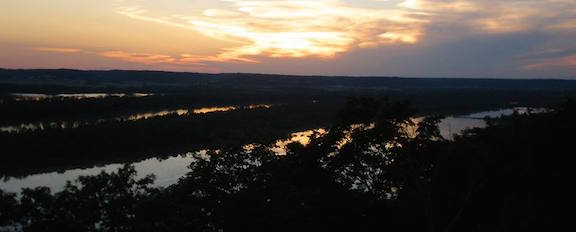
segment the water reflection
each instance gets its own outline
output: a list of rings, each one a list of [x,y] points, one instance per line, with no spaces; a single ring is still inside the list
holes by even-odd
[[[238,109],[237,108],[233,106],[229,106],[227,107],[213,107],[196,109],[195,108],[193,112],[196,114],[202,114],[218,112],[223,112],[230,111]]]
[[[0,126],[0,132],[19,133],[26,131],[44,130],[48,128],[55,128],[64,129],[73,128],[111,121],[134,121],[143,120],[172,115],[184,116],[189,114],[190,110],[186,109],[178,109],[174,110],[164,110],[156,112],[151,112],[139,113],[126,116],[122,116],[114,118],[93,120],[73,121],[47,122],[25,123],[18,125]],[[204,114],[222,112],[244,109],[249,110],[262,109],[269,109],[274,105],[266,104],[254,104],[256,105],[240,106],[207,107],[194,109],[191,111],[195,114]]]
[[[519,114],[533,114],[544,113],[549,111],[549,109],[543,108],[520,107],[514,107],[516,108],[503,109],[491,111],[487,111],[470,114],[466,116],[464,116],[468,118],[483,119],[486,117],[495,118],[503,116],[507,116],[511,115],[515,112]]]
[[[96,175],[103,171],[110,173],[123,166],[120,164],[111,164],[101,167],[97,167],[85,169],[76,169],[68,170],[62,173],[54,172],[42,174],[31,175],[21,179],[15,178],[8,178],[3,180],[0,184],[0,189],[5,191],[19,193],[22,188],[33,188],[41,186],[49,187],[53,191],[59,191],[63,189],[67,181],[75,181],[79,176]],[[160,187],[165,187],[177,183],[178,179],[183,176],[188,172],[188,166],[193,160],[192,153],[187,153],[182,155],[172,157],[162,160],[155,158],[147,159],[133,164],[138,173],[137,178],[142,178],[148,175],[152,174],[156,175],[156,180],[153,186]]]
[[[195,114],[203,114],[219,112],[224,112],[242,109],[246,109],[251,110],[258,109],[262,108],[267,109],[271,108],[274,105],[268,104],[253,104],[255,105],[241,106],[227,106],[213,107],[209,107],[194,109],[193,112]]]
[[[179,109],[177,110],[166,110],[158,112],[154,112],[137,114],[131,115],[127,117],[119,117],[114,120],[119,121],[124,121],[128,120],[129,121],[133,121],[149,119],[159,117],[163,117],[165,116],[174,114],[179,116],[188,115],[189,111],[186,109]]]
[[[292,133],[289,139],[282,140],[278,140],[271,149],[272,151],[278,155],[286,155],[287,153],[287,145],[291,143],[296,142],[301,144],[305,146],[309,144],[311,140],[312,136],[320,136],[325,134],[328,132],[323,128],[318,128],[320,129],[316,129],[299,132]]]
[[[72,169],[61,173],[55,172],[31,175],[23,178],[5,178],[0,184],[0,189],[9,192],[19,193],[22,188],[33,188],[43,186],[49,187],[53,192],[62,190],[67,182],[76,180],[79,176],[96,175],[103,171],[109,173],[116,171],[124,164],[110,164],[100,167],[96,167],[85,169]],[[158,187],[165,187],[177,183],[179,178],[184,176],[189,170],[188,165],[194,161],[194,153],[190,152],[172,157],[166,159],[152,158],[137,162],[132,163],[138,173],[137,179],[153,174],[157,176],[153,186]],[[275,145],[270,149],[278,155],[286,155],[287,151],[286,147],[289,143],[298,142],[304,145],[309,145],[312,135],[321,135],[328,132],[324,129],[314,129],[305,131],[292,133],[290,138],[283,140],[278,140]],[[245,151],[250,151],[255,148],[255,144],[248,144],[244,146]],[[195,152],[201,155],[207,153],[207,149]]]
[[[65,121],[61,122],[54,122],[44,123],[40,122],[36,123],[24,123],[19,125],[11,126],[6,126],[0,127],[0,132],[17,133],[23,132],[24,131],[28,131],[43,130],[47,128],[61,128],[59,129],[75,128],[79,127],[82,123],[83,122],[70,122]]]
[[[104,166],[85,169],[72,169],[61,173],[55,172],[32,175],[22,178],[7,178],[0,182],[0,189],[9,192],[14,192],[19,193],[22,188],[33,188],[43,186],[49,187],[53,191],[59,191],[63,189],[67,181],[72,181],[76,179],[80,176],[92,175],[96,175],[103,171],[109,173],[115,171],[123,165],[121,164],[110,164]],[[152,158],[137,162],[132,163],[138,173],[137,178],[142,178],[150,174],[156,175],[155,187],[166,187],[175,183],[189,171],[188,166],[194,160],[192,151],[184,154],[164,159]],[[306,145],[310,143],[310,138],[314,135],[321,135],[327,133],[325,129],[314,129],[305,131],[292,133],[290,138],[283,140],[278,140],[272,150],[278,155],[286,155],[286,147],[289,143],[296,142]],[[255,144],[246,144],[243,149],[250,151],[254,149]],[[196,152],[202,155],[207,153],[207,149]]]
[[[257,104],[253,105],[250,105],[244,108],[249,109],[258,109],[262,108],[267,109],[271,108],[274,105],[268,104]]]
[[[509,116],[515,113],[520,114],[531,114],[544,113],[550,110],[543,108],[516,107],[515,108],[503,109],[490,111],[486,111],[474,113],[466,115],[446,117],[438,124],[442,137],[449,140],[453,139],[455,134],[461,134],[464,130],[474,128],[482,128],[487,126],[484,118],[496,118],[504,116]]]
[[[482,119],[471,118],[461,117],[447,117],[442,120],[438,125],[440,132],[441,136],[445,139],[450,140],[454,139],[454,134],[461,134],[465,130],[473,128],[481,128],[486,127],[486,122]]]
[[[145,97],[154,95],[156,94],[150,93],[89,93],[67,94],[54,94],[52,95],[48,94],[26,93],[12,93],[13,98],[18,101],[37,101],[54,98],[64,98],[81,100],[82,99],[100,98],[113,97]]]
[[[66,182],[74,180],[79,176],[84,175],[95,175],[103,171],[109,172],[116,171],[122,164],[111,164],[101,167],[97,167],[86,169],[74,169],[59,173],[55,172],[43,174],[31,175],[22,179],[11,178],[0,182],[0,189],[10,192],[20,192],[22,188],[34,188],[40,186],[45,186],[49,187],[54,191],[62,190]],[[157,178],[154,186],[164,187],[175,183],[189,171],[187,167],[193,160],[193,153],[189,152],[181,155],[168,158],[163,160],[156,158],[147,159],[133,164],[138,172],[138,177],[140,178],[150,174],[155,174]],[[513,112],[524,113],[534,112],[533,113],[545,112],[545,109],[514,108],[501,110],[481,112],[467,115],[447,117],[442,120],[439,124],[439,128],[443,137],[447,139],[452,139],[454,134],[460,134],[464,129],[479,127],[486,127],[483,117],[498,117],[512,114]],[[279,155],[286,155],[287,151],[287,145],[293,142],[297,142],[307,146],[313,136],[319,136],[327,133],[327,129],[319,128],[298,132],[292,133],[289,139],[279,140],[271,147],[272,151]],[[243,147],[248,151],[255,148],[255,144],[248,144]],[[171,111],[172,113],[183,114],[187,114],[187,111]],[[407,127],[406,129],[411,130],[415,133],[416,128],[412,126],[411,128]],[[375,125],[371,124],[365,128],[369,129]],[[423,118],[415,118],[416,123]],[[198,152],[206,154],[205,150]],[[149,117],[155,116],[153,115],[146,115]],[[343,141],[343,144],[349,141]]]
[[[153,112],[141,113],[125,116],[118,117],[109,119],[85,120],[81,121],[71,121],[49,122],[23,123],[19,125],[15,125],[5,126],[0,127],[0,132],[16,133],[20,133],[25,131],[29,131],[44,130],[49,128],[54,129],[65,129],[74,128],[112,121],[131,121],[144,120],[158,117],[162,117],[175,114],[179,116],[188,115],[188,109],[178,109],[176,110],[165,110],[157,112]]]

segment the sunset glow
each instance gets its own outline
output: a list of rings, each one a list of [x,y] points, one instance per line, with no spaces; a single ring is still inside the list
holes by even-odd
[[[39,1],[23,0],[5,0],[0,3],[0,42],[0,68],[142,69],[205,72],[252,72],[337,75],[474,76],[482,75],[514,77],[527,76],[550,77],[572,77],[576,72],[573,58],[576,54],[576,46],[572,41],[576,34],[576,3],[572,0],[513,0],[509,1],[435,0],[355,0],[261,1],[238,0],[198,1],[107,0],[84,2],[68,0]],[[443,65],[453,60],[464,63],[451,66]],[[465,60],[460,58],[464,53],[477,58]],[[559,51],[552,54],[540,55],[550,50]],[[498,60],[491,58],[497,54],[504,59]]]

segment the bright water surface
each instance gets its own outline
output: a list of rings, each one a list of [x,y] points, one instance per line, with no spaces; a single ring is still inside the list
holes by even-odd
[[[151,93],[128,93],[130,94],[124,93],[90,93],[68,94],[56,94],[52,95],[48,94],[26,93],[11,93],[15,100],[20,101],[37,101],[54,98],[61,98],[78,99],[76,100],[85,99],[95,98],[118,97],[143,97],[156,95]]]
[[[154,112],[149,112],[141,113],[106,119],[78,121],[41,122],[31,123],[24,123],[17,125],[0,126],[0,132],[16,133],[20,133],[24,131],[29,131],[44,130],[48,128],[59,128],[63,129],[70,128],[77,128],[81,126],[85,126],[98,123],[102,123],[108,121],[134,121],[166,116],[175,114],[179,116],[182,116],[190,114],[190,110],[186,109],[178,109],[174,110],[165,110]],[[251,110],[262,108],[269,109],[273,105],[265,104],[255,104],[257,105],[239,106],[207,107],[198,108],[191,110],[193,114],[204,114],[229,111],[244,109]]]

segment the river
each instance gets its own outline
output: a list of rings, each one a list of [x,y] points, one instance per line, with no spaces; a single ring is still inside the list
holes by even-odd
[[[74,181],[78,176],[95,175],[103,171],[108,172],[115,171],[124,164],[110,164],[104,166],[85,169],[72,169],[62,172],[52,172],[48,173],[31,175],[23,178],[6,178],[0,181],[0,189],[9,192],[20,192],[22,188],[33,188],[41,186],[47,186],[53,191],[58,191],[62,190],[67,181]],[[188,165],[192,162],[194,153],[188,152],[189,153],[179,154],[166,159],[152,158],[132,163],[138,173],[138,179],[152,173],[157,177],[154,186],[159,187],[165,187],[177,183],[178,179],[183,176],[188,172]],[[531,109],[523,107],[518,108],[479,112],[471,114],[465,115],[446,117],[439,124],[439,128],[443,137],[447,139],[452,139],[454,134],[459,134],[464,130],[470,128],[478,128],[485,127],[486,123],[482,120],[486,117],[496,117],[510,115],[515,111],[520,113],[535,112],[541,112],[545,110],[541,109]],[[285,146],[291,142],[299,142],[303,144],[307,144],[311,135],[315,132],[324,133],[325,129],[316,129],[292,133],[292,137],[282,140],[278,140],[272,150],[277,154],[281,155],[286,153]],[[211,112],[223,110],[233,110],[232,108],[228,109],[219,109],[207,110]],[[267,104],[260,107],[269,107]],[[207,113],[205,112],[195,112],[198,113]],[[207,152],[205,151],[195,151],[198,152]]]

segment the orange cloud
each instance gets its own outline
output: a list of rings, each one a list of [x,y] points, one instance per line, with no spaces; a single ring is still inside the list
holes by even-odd
[[[469,12],[478,10],[479,6],[473,1],[460,0],[446,1],[417,0],[403,0],[398,5],[405,8],[422,11],[431,12],[447,12],[445,11],[454,12]]]
[[[402,44],[407,45],[418,44],[427,39],[427,33],[436,28],[456,28],[455,32],[429,37],[431,39],[447,39],[467,33],[476,35],[481,34],[515,33],[529,31],[543,31],[549,33],[572,31],[576,28],[575,0],[528,0],[516,1],[486,0],[376,0],[359,6],[352,1],[326,0],[293,1],[287,0],[270,1],[256,0],[222,0],[195,14],[182,14],[158,15],[153,12],[146,11],[144,7],[121,7],[116,13],[135,19],[196,31],[215,40],[231,42],[214,54],[201,55],[184,52],[180,55],[145,58],[141,55],[131,56],[113,54],[117,58],[141,63],[156,62],[183,65],[202,65],[215,62],[237,62],[258,63],[261,57],[290,58],[334,58],[341,54],[360,49]],[[546,64],[551,65],[570,64],[569,59]]]
[[[252,60],[244,59],[233,57],[228,58],[224,56],[202,56],[186,54],[181,54],[176,56],[163,54],[141,53],[136,52],[116,51],[107,51],[98,53],[98,55],[108,58],[112,58],[134,63],[144,64],[148,65],[155,64],[185,65],[205,65],[206,62],[217,62],[221,61],[236,62],[257,62]]]
[[[564,57],[554,58],[547,59],[526,65],[523,68],[527,70],[554,69],[555,68],[568,68],[572,69],[576,72],[576,55],[572,55]]]
[[[321,0],[317,1],[259,1],[225,0],[226,8],[218,9],[205,9],[202,15],[192,16],[175,16],[167,17],[149,16],[146,11],[136,8],[123,8],[117,13],[136,19],[195,30],[205,35],[219,40],[230,41],[238,44],[238,46],[223,49],[221,53],[205,57],[196,56],[193,58],[200,61],[217,62],[232,61],[255,62],[256,56],[297,58],[304,57],[310,57],[329,58],[360,47],[402,43],[413,44],[418,42],[422,34],[422,27],[427,21],[418,17],[418,13],[405,11],[400,9],[376,9],[357,7],[352,6],[336,1]]]
[[[153,64],[172,63],[177,60],[171,56],[167,55],[154,54],[144,53],[133,53],[122,51],[108,51],[106,52],[99,53],[100,56],[109,58],[113,58],[122,60],[135,63],[148,64]]]
[[[71,48],[61,48],[43,47],[35,47],[37,48],[32,48],[33,50],[38,51],[45,52],[64,53],[78,53],[83,51],[81,49]]]

